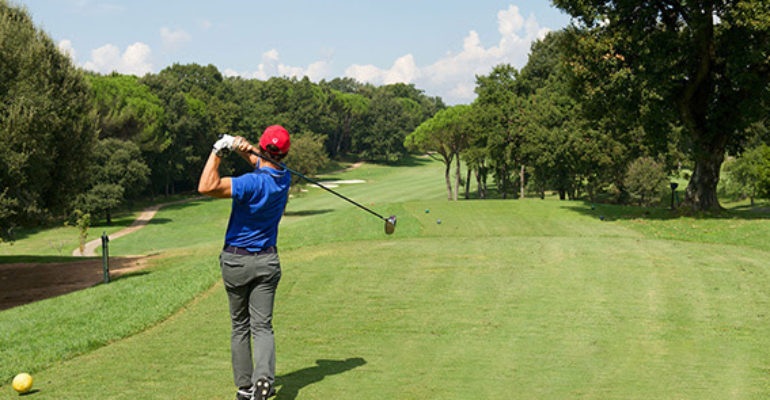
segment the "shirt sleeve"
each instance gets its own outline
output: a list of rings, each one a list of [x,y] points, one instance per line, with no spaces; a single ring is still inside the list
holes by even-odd
[[[246,174],[241,176],[231,178],[231,196],[235,201],[240,202],[251,199],[259,193],[260,186],[258,177],[254,174]]]

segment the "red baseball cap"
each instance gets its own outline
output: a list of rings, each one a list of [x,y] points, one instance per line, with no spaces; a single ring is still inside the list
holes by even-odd
[[[290,146],[290,139],[288,131],[280,125],[273,125],[266,128],[260,139],[259,144],[262,149],[269,152],[266,147],[270,144],[275,145],[278,149],[277,154],[284,154],[288,153]]]

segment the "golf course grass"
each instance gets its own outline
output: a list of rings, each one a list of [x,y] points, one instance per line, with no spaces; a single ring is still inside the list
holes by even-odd
[[[369,165],[325,178],[366,180],[334,188],[382,214],[399,216],[394,236],[384,235],[384,222],[315,187],[291,199],[280,229],[279,243],[283,272],[275,307],[278,399],[764,399],[770,394],[770,213],[733,211],[717,216],[679,216],[664,209],[645,209],[549,199],[447,201],[441,164],[415,157],[407,167]],[[9,385],[13,374],[28,371],[36,378],[31,399],[229,399],[235,397],[230,367],[228,303],[218,273],[217,257],[229,213],[228,200],[199,200],[162,208],[148,227],[110,243],[110,255],[155,254],[147,270],[116,282],[0,312],[0,399],[19,398]],[[33,235],[14,244],[32,248]]]

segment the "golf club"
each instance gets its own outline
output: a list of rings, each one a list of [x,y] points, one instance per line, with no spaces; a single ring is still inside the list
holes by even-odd
[[[360,204],[355,201],[340,194],[325,186],[319,182],[283,165],[288,171],[325,190],[347,201],[385,221],[385,233],[389,235],[394,233],[396,222],[396,215],[391,215],[390,217],[386,218],[374,211]],[[250,153],[256,156],[266,160],[276,165],[282,165],[281,163],[264,154],[261,154],[251,149]]]

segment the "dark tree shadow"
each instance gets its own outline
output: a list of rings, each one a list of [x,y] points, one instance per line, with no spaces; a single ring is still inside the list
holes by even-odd
[[[156,225],[160,225],[169,223],[173,222],[173,220],[168,218],[158,218],[154,217],[150,220],[144,220],[133,223],[131,226],[139,226]]]
[[[353,369],[367,363],[362,357],[357,357],[344,360],[316,360],[316,366],[306,368],[276,377],[276,386],[280,386],[275,399],[278,400],[291,400],[296,399],[300,390],[310,385],[321,381],[327,376],[339,374]]]
[[[334,211],[335,210],[329,209],[321,209],[319,210],[310,210],[288,211],[290,210],[285,211],[284,215],[287,216],[310,216],[315,215],[322,214]]]
[[[59,263],[76,262],[85,260],[101,258],[102,257],[86,257],[64,256],[49,256],[27,255],[0,255],[0,265],[4,264],[17,263]]]
[[[110,281],[113,282],[118,281],[123,279],[127,279],[144,276],[152,273],[149,271],[132,271],[134,272],[130,272],[123,274],[112,276],[111,275]]]
[[[385,165],[391,167],[415,167],[424,165],[433,162],[433,158],[426,156],[420,155],[410,154],[407,156],[402,158],[397,161],[377,162],[373,162],[376,164],[380,164]],[[436,155],[437,159],[441,157]]]
[[[669,220],[687,217],[698,219],[718,219],[765,220],[770,219],[770,210],[759,207],[736,207],[720,211],[702,212],[693,212],[686,208],[682,207],[674,209],[658,207],[645,207],[596,203],[584,200],[564,201],[564,207],[582,214],[597,217],[604,217],[604,221],[610,221],[628,219]]]

